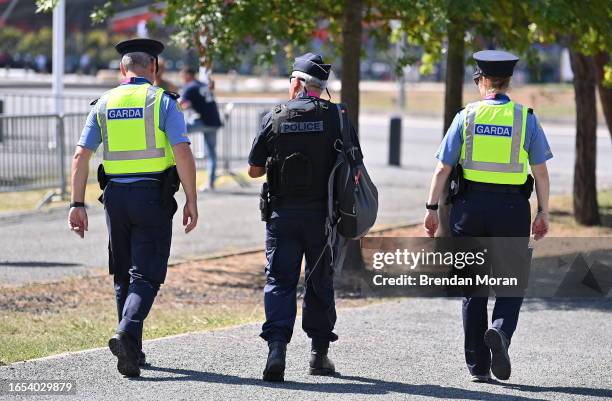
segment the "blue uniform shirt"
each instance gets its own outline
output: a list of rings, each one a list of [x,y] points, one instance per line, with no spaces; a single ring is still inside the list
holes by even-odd
[[[165,133],[171,145],[173,146],[180,143],[190,143],[189,139],[186,135],[186,128],[184,118],[181,110],[176,100],[167,94],[163,94],[161,101],[159,119],[159,129]],[[97,118],[97,107],[93,106],[88,116],[79,140],[78,145],[95,152],[102,141],[101,132]],[[120,85],[140,85],[150,82],[144,78],[140,77],[134,77]],[[113,181],[129,183],[140,179],[131,175],[130,178],[123,178],[113,179]]]
[[[527,115],[524,149],[528,154],[530,164],[535,165],[543,163],[553,157],[551,150],[545,135],[535,115],[529,112]],[[440,145],[435,157],[447,165],[454,166],[459,162],[463,140],[463,129],[466,111],[463,108],[455,117]],[[486,99],[485,101],[490,104],[504,104],[510,101],[509,97],[502,94],[498,94],[492,99]]]

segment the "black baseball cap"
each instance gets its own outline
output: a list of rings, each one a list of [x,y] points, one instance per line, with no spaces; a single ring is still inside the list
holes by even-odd
[[[300,71],[319,79],[323,81],[327,81],[329,77],[331,66],[330,64],[324,64],[321,56],[310,52],[307,53],[296,58],[293,65],[293,71]]]

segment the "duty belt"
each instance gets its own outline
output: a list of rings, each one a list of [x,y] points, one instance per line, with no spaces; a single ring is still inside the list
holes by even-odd
[[[465,185],[466,190],[475,191],[489,192],[506,193],[522,193],[522,185],[493,184],[489,183],[482,183],[466,180]]]

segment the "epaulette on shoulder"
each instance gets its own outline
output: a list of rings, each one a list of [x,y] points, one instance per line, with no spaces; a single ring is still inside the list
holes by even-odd
[[[176,100],[181,96],[178,93],[170,91],[164,90],[164,94],[168,95],[170,97],[175,100]]]
[[[528,108],[528,112],[529,114],[533,114],[534,112],[535,111],[531,108]]]
[[[94,106],[99,100],[99,98],[98,98],[94,100],[91,102],[90,101],[90,106]]]

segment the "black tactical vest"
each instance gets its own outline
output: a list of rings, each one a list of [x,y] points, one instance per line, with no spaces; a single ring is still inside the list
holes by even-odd
[[[337,109],[335,105],[325,100],[313,97],[306,97],[293,100],[275,107],[272,118],[272,129],[268,143],[270,156],[266,168],[272,207],[301,208],[325,208],[327,200],[327,182],[337,155],[335,148],[341,149],[336,142],[340,137],[340,129]]]

